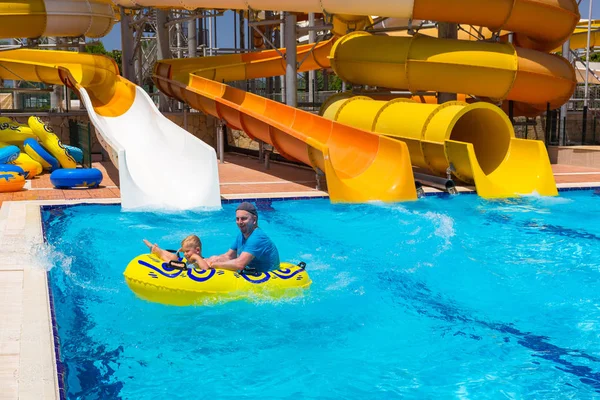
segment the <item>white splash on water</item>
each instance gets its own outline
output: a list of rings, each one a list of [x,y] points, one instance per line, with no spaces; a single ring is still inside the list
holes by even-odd
[[[42,243],[32,247],[31,264],[34,268],[42,269],[48,272],[55,267],[58,267],[66,271],[70,271],[73,260],[73,258],[66,255],[50,244]]]
[[[350,272],[345,271],[339,273],[334,276],[334,282],[326,288],[327,291],[331,291],[338,290],[348,287],[351,283],[357,280],[357,277],[350,274]]]
[[[433,234],[443,239],[444,241],[443,245],[439,248],[435,255],[438,255],[447,250],[451,247],[452,243],[451,238],[456,235],[454,228],[454,219],[447,215],[434,212],[425,212],[424,217],[431,221],[433,224],[435,229]]]

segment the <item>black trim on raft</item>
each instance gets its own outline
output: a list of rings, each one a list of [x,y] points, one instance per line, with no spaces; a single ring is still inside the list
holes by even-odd
[[[257,277],[261,276],[259,275],[261,274],[255,275],[250,275],[241,271],[239,275],[241,276],[247,281],[254,284],[258,284],[263,283],[269,280],[270,280],[271,276],[269,272],[265,273],[264,272],[264,277],[262,279],[254,280],[250,279],[250,276]]]
[[[186,271],[189,269],[184,261],[178,261],[172,260],[168,262],[168,265],[170,268],[179,270]]]
[[[271,271],[273,274],[282,279],[289,279],[305,271],[304,269],[298,269],[290,274],[291,270],[289,269],[280,269],[278,270]]]
[[[184,271],[182,270],[177,270],[177,272],[173,274],[171,274],[165,273],[174,270],[169,268],[169,270],[167,270],[168,266],[164,271],[144,261],[138,259],[138,263],[141,265],[151,269],[166,277],[171,278],[173,278],[178,276]]]

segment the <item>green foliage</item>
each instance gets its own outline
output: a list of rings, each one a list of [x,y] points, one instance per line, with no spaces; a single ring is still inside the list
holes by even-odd
[[[328,75],[328,86],[326,89],[324,82],[324,75],[322,70],[318,70],[316,73],[316,84],[319,91],[341,91],[342,87],[342,80],[336,75],[330,72]],[[298,74],[298,90],[306,90],[307,81],[308,77],[308,73]]]
[[[341,91],[342,89],[342,80],[337,75],[331,74],[330,74],[328,80],[329,78],[329,90]]]
[[[107,51],[104,46],[104,44],[100,41],[91,41],[85,44],[86,52],[92,54],[98,54],[106,56],[113,59],[117,64],[121,73],[122,69],[122,51],[118,50]]]
[[[107,55],[108,53],[105,48],[103,43],[100,41],[90,41],[92,42],[87,42],[85,48],[87,53],[96,54]]]
[[[108,56],[114,59],[118,66],[120,71],[122,72],[122,51],[120,50],[111,50],[113,51],[109,52]]]
[[[600,53],[596,53],[594,52],[590,54],[590,62],[600,62]],[[581,56],[581,61],[584,62],[588,59],[587,58],[585,55]]]

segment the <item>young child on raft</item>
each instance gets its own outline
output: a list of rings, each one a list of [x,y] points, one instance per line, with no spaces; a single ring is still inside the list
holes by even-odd
[[[188,264],[192,264],[203,270],[206,270],[210,268],[208,264],[202,256],[202,245],[198,236],[194,235],[190,235],[182,240],[181,247],[176,253],[183,252]],[[144,238],[143,240],[146,245],[150,249],[151,253],[159,257],[165,261],[179,261],[178,255],[160,248],[157,244],[153,244]]]

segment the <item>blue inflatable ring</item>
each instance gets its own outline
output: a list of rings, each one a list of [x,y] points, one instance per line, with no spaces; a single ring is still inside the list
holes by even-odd
[[[26,179],[30,171],[26,171],[18,165],[6,164],[0,164],[0,173],[5,172],[14,172],[24,176]]]
[[[80,148],[68,145],[63,145],[63,146],[67,151],[70,156],[78,163],[81,164],[83,160],[83,152]]]
[[[95,168],[78,168],[76,169],[59,169],[51,173],[50,178],[52,184],[57,188],[90,187],[98,187],[103,178],[101,171]]]
[[[60,168],[60,164],[57,159],[50,154],[44,147],[33,138],[29,138],[24,141],[25,152],[28,154],[27,147],[36,154],[50,166],[49,170],[52,171],[56,170]],[[31,154],[28,155],[35,159]],[[47,170],[47,167],[42,164]]]
[[[19,156],[20,152],[19,147],[13,145],[9,145],[2,148],[0,148],[0,164],[5,164],[14,161]]]

